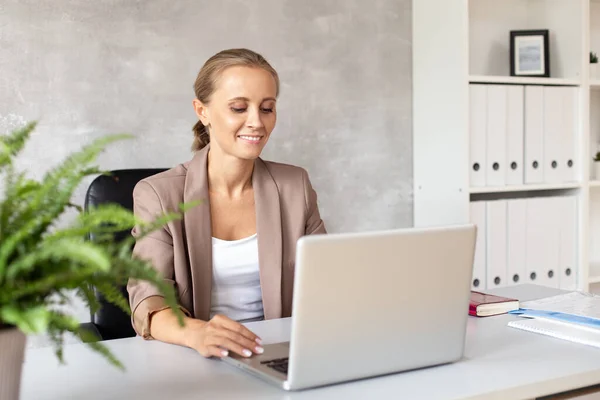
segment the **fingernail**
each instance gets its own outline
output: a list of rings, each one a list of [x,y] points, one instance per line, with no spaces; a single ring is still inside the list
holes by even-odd
[[[258,344],[262,344],[262,340],[261,339],[257,337],[255,340]]]
[[[223,350],[222,352],[221,350],[221,353],[223,357],[227,357],[228,356],[228,352],[227,350]]]
[[[249,357],[253,354],[252,353],[250,350],[244,349],[242,352],[244,356]]]
[[[255,347],[256,353],[261,354],[265,351],[264,350],[262,347],[258,346],[256,348]]]

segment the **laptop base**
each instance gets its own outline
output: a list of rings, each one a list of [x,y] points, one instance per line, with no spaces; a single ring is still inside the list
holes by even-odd
[[[241,369],[257,377],[286,390],[290,389],[287,381],[287,375],[269,366],[270,361],[283,359],[289,357],[289,342],[283,342],[263,346],[265,352],[259,355],[255,354],[248,358],[246,358],[230,352],[229,356],[222,359],[223,362]]]

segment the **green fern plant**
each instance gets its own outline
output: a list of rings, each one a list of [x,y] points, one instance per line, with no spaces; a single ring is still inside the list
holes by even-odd
[[[598,63],[598,57],[596,53],[594,52],[590,52],[590,63],[594,64],[597,63]]]
[[[179,317],[179,322],[183,325],[183,315],[178,307],[174,289],[166,283],[150,263],[131,256],[131,247],[136,239],[132,236],[120,242],[113,241],[113,233],[137,226],[141,227],[140,239],[172,220],[179,219],[186,210],[196,204],[181,205],[179,210],[164,215],[149,223],[140,220],[130,211],[117,205],[103,205],[85,211],[70,202],[74,191],[86,176],[103,173],[92,164],[103,149],[113,142],[127,138],[127,135],[112,135],[98,139],[66,159],[59,165],[51,170],[39,181],[28,179],[25,173],[16,171],[13,161],[23,148],[35,127],[33,122],[0,138],[0,173],[4,181],[4,196],[0,204],[0,326],[14,326],[26,334],[47,333],[52,340],[56,354],[61,362],[65,333],[71,332],[108,359],[114,366],[124,367],[91,332],[82,329],[74,317],[61,310],[68,301],[68,294],[74,292],[95,312],[100,306],[94,294],[94,288],[108,300],[130,314],[130,305],[115,286],[126,284],[129,278],[152,282],[164,295],[167,303]],[[69,207],[75,207],[78,212],[74,221],[63,229],[54,225]],[[93,233],[95,240],[85,240]]]

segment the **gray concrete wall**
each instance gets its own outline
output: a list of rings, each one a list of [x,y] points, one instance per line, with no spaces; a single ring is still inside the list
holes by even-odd
[[[100,159],[102,168],[167,167],[190,159],[191,127],[196,119],[192,106],[194,77],[205,60],[220,49],[245,46],[262,53],[279,72],[282,82],[277,127],[263,155],[267,159],[305,166],[318,193],[321,211],[330,232],[365,230],[410,226],[412,222],[411,43],[411,0],[256,0],[252,1],[80,0],[0,0],[0,131],[5,131],[32,119],[41,122],[20,163],[38,177],[65,156],[93,138],[109,133],[131,132],[137,139],[115,145]],[[81,187],[74,200],[81,204],[85,188]]]

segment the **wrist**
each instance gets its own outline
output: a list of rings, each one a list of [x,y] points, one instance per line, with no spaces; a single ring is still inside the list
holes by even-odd
[[[184,325],[185,326],[181,327],[182,331],[182,341],[184,346],[193,348],[194,344],[198,337],[199,331],[206,325],[206,321],[204,321],[188,317],[184,317]]]

